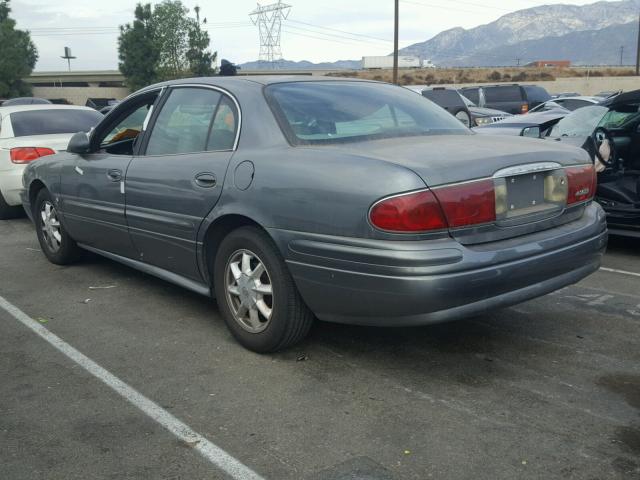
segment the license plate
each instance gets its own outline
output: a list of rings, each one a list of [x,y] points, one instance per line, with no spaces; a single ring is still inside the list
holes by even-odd
[[[536,211],[545,206],[545,174],[542,172],[514,176],[506,178],[508,215],[525,213],[521,211]]]

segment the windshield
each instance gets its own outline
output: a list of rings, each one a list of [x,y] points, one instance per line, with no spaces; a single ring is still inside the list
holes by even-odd
[[[464,102],[467,107],[477,107],[477,105],[465,96],[461,94],[460,95]]]
[[[598,106],[592,106],[579,109],[573,112],[561,120],[552,130],[550,136],[553,137],[561,137],[566,136],[570,137],[581,136],[590,136],[599,125],[601,121],[608,111],[608,107]]]
[[[408,136],[419,136],[453,134],[463,135],[471,133],[456,118],[426,99],[421,99],[406,89],[386,84],[359,82],[296,82],[271,85],[266,90],[266,95],[287,138],[293,145],[339,143]]]
[[[34,110],[10,113],[11,123],[15,137],[32,136],[54,134],[61,134],[76,133],[81,131],[88,132],[91,128],[95,127],[104,116],[97,111],[80,109],[48,109],[44,110]]]

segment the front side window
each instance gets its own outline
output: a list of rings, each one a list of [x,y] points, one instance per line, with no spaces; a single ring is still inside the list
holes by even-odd
[[[364,82],[315,82],[311,81],[274,84],[266,88],[265,93],[282,129],[289,140],[293,145],[338,143],[410,136],[419,136],[453,134],[472,134],[451,115],[427,101],[421,99],[409,90],[390,85]]]
[[[232,149],[234,144],[238,122],[238,117],[235,107],[229,98],[214,90],[203,88],[176,88],[171,91],[170,95],[158,116],[150,136],[146,151],[146,155],[168,155]]]
[[[432,90],[426,90],[421,94],[426,98],[432,101],[438,105],[446,109],[450,109],[462,107],[464,108],[465,104],[461,96],[456,91],[440,89],[436,89]]]
[[[34,136],[40,135],[76,133],[81,131],[88,132],[102,120],[103,115],[98,112],[93,110],[75,109],[45,109],[41,110],[32,110],[12,113],[9,115],[13,131],[15,137]]]
[[[142,131],[145,120],[151,109],[153,102],[149,102],[137,108],[129,115],[114,126],[106,135],[102,140],[100,144],[101,148],[108,148],[114,144],[128,140],[135,140]]]

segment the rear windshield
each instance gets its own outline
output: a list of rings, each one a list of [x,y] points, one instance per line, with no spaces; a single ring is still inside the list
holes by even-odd
[[[87,132],[93,127],[95,127],[104,116],[97,111],[87,110],[63,109],[49,109],[45,110],[35,110],[11,113],[10,116],[12,126],[15,137],[32,136],[54,134],[61,134],[76,133],[82,131]]]
[[[432,103],[417,96],[413,92],[393,85],[361,82],[300,82],[276,84],[265,88],[266,95],[287,138],[293,145],[342,143],[387,138],[449,134],[472,134],[457,119]]]
[[[485,97],[486,102],[492,103],[501,102],[519,102],[523,100],[522,93],[519,86],[505,86],[503,87],[487,87],[484,89]]]
[[[423,96],[440,106],[446,108],[465,107],[465,104],[462,98],[456,91],[450,90],[441,90],[438,89],[434,90],[424,90],[422,93]]]

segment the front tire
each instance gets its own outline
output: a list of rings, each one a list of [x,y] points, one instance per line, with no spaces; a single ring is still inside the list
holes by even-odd
[[[76,261],[80,258],[81,251],[77,244],[68,234],[61,221],[56,207],[50,193],[46,189],[42,189],[38,194],[34,206],[34,219],[39,243],[43,252],[49,261],[58,265],[66,265]]]
[[[270,237],[257,227],[242,227],[230,233],[221,243],[215,258],[214,269],[214,287],[219,307],[226,324],[238,342],[246,348],[259,353],[275,352],[296,344],[306,336],[313,322],[313,316],[301,298],[290,274],[280,254]]]

